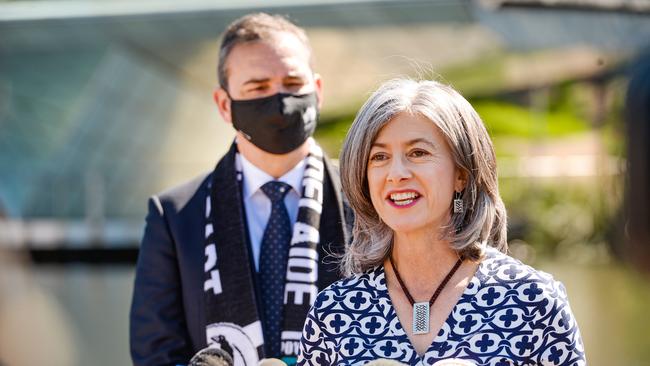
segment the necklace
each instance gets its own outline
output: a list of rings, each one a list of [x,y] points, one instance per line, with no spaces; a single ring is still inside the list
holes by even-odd
[[[413,308],[413,321],[412,326],[413,334],[425,334],[429,333],[430,308],[434,303],[446,285],[453,276],[463,262],[463,261],[460,257],[458,260],[437,288],[428,302],[417,302],[417,304],[405,285],[391,256],[389,256],[390,263],[400,286]]]

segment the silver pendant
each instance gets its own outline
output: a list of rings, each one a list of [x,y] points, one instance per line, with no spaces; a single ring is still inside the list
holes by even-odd
[[[429,302],[418,302],[413,305],[413,324],[412,328],[413,334],[424,334],[429,333]]]

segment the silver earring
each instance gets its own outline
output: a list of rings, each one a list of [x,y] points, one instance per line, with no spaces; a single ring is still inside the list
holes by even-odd
[[[453,211],[455,214],[462,213],[464,209],[464,206],[463,201],[461,198],[461,193],[455,191],[453,203]]]

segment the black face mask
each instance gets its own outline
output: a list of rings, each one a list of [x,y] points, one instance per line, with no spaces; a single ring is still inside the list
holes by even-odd
[[[234,128],[241,132],[253,144],[264,151],[274,154],[285,154],[294,150],[304,143],[313,133],[316,127],[318,116],[318,101],[316,92],[300,95],[278,93],[272,96],[249,100],[231,100],[231,109]]]

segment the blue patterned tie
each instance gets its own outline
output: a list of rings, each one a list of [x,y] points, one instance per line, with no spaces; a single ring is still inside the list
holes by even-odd
[[[277,181],[271,181],[264,184],[261,188],[270,200],[272,204],[271,213],[262,238],[260,261],[260,279],[262,302],[264,309],[264,336],[266,352],[266,357],[280,357],[280,340],[282,324],[282,319],[284,287],[288,251],[291,237],[291,225],[289,215],[283,199],[290,189],[288,184]]]

